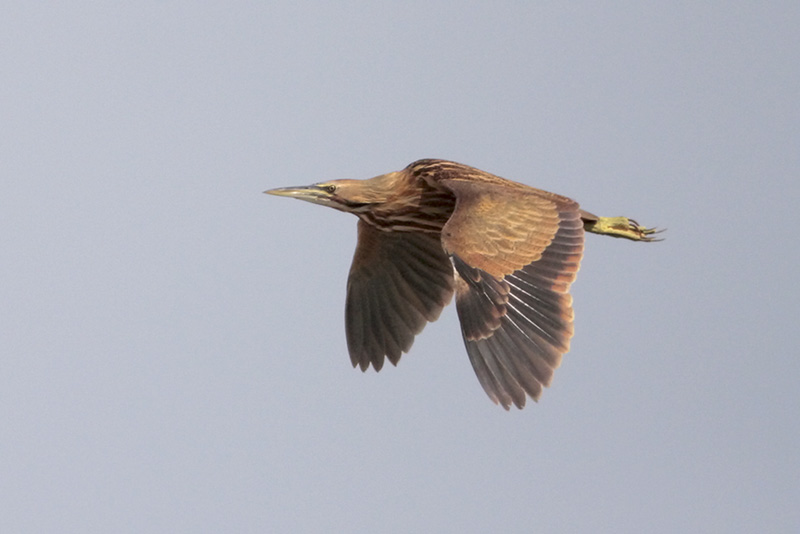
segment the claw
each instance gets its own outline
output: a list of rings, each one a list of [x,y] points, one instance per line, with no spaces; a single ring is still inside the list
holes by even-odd
[[[640,236],[640,240],[649,242],[662,241],[663,238],[650,237],[655,234],[659,234],[665,231],[667,229],[648,228],[636,225],[632,229]]]

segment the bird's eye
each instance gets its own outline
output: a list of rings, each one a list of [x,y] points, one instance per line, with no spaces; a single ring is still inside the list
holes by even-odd
[[[335,193],[336,187],[335,185],[327,185],[322,188],[328,193],[331,194]]]

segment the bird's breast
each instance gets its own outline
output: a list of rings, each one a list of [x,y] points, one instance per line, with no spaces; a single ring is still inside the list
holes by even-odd
[[[455,197],[447,192],[426,186],[413,194],[378,205],[357,214],[363,221],[382,231],[426,232],[431,233],[440,232],[454,211],[455,205]]]

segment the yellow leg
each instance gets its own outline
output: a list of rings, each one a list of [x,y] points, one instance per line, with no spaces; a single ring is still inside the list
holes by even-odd
[[[636,221],[623,217],[597,217],[596,220],[588,220],[584,219],[584,229],[589,232],[615,237],[624,238],[636,241],[658,241],[651,235],[663,231],[652,228],[647,228],[639,225]]]

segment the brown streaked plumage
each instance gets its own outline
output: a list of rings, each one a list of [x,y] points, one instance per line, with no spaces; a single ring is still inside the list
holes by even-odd
[[[487,396],[507,409],[524,407],[527,395],[537,401],[568,349],[573,332],[572,299],[568,291],[577,274],[582,256],[585,231],[640,241],[653,241],[654,229],[647,229],[624,217],[604,218],[584,212],[574,200],[492,175],[469,166],[442,160],[418,160],[402,170],[366,180],[337,180],[304,187],[272,189],[265,193],[296,198],[358,215],[358,242],[348,278],[345,317],[347,343],[353,365],[365,370],[371,365],[380,371],[386,358],[395,365],[427,323],[436,320],[455,292],[457,310],[469,359]]]

